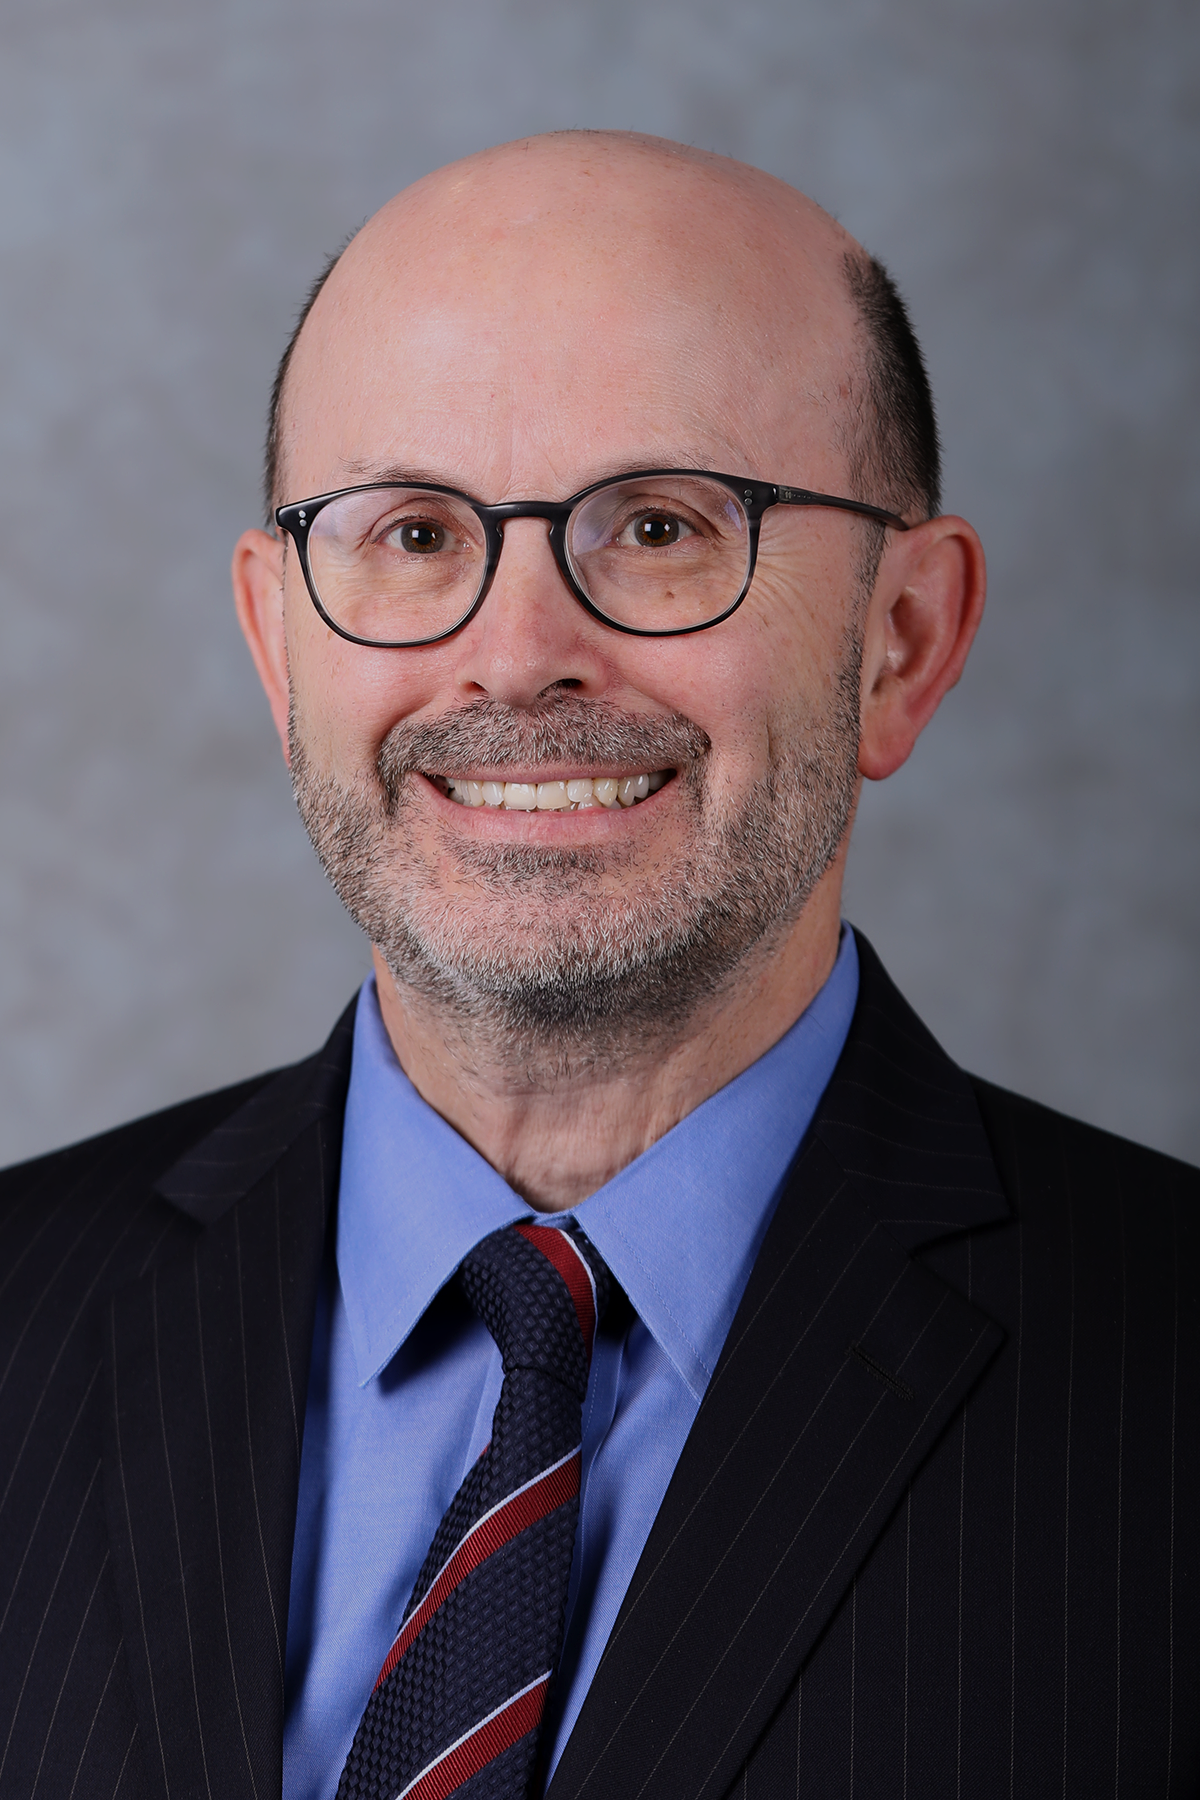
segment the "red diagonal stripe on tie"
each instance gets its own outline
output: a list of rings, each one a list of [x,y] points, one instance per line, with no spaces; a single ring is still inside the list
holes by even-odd
[[[585,1258],[572,1242],[568,1233],[558,1228],[540,1226],[522,1220],[514,1228],[544,1254],[554,1267],[567,1286],[578,1317],[587,1355],[591,1356],[596,1319],[594,1281]]]
[[[528,1527],[580,1493],[581,1452],[577,1449],[500,1503],[470,1529],[435,1578],[418,1606],[403,1624],[380,1671],[375,1688],[385,1681],[416,1637],[453,1590],[481,1563]]]
[[[468,1780],[540,1723],[550,1678],[547,1673],[490,1715],[419,1775],[397,1796],[397,1800],[445,1800]]]

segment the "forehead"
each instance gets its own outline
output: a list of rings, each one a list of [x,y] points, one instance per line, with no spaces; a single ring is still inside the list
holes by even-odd
[[[283,411],[283,452],[289,493],[310,493],[400,467],[416,467],[495,500],[526,492],[567,493],[610,471],[640,463],[680,463],[817,483],[840,462],[837,421],[855,351],[855,327],[840,264],[849,241],[801,195],[735,164],[718,172],[665,158],[593,158],[539,154],[459,165],[400,195],[355,238],[316,304],[296,348]]]

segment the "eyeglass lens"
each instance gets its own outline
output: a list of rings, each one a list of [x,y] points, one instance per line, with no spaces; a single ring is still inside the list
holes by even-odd
[[[617,480],[591,494],[572,511],[566,531],[566,558],[574,579],[596,610],[615,623],[646,631],[673,631],[710,623],[729,609],[744,586],[749,565],[750,535],[746,513],[731,489],[704,477],[685,475]],[[315,518],[307,541],[311,576],[323,607],[336,624],[354,636],[384,643],[409,643],[449,631],[470,612],[486,576],[487,548],[483,523],[467,502],[423,488],[357,490],[330,503]]]

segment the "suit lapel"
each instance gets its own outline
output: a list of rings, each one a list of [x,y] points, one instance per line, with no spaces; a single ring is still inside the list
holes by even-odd
[[[731,1784],[916,1471],[1002,1341],[1000,1328],[909,1253],[921,1243],[1009,1216],[969,1084],[911,1013],[860,936],[860,996],[847,1046],[786,1186],[729,1336],[551,1788],[551,1800],[721,1795]]]
[[[337,1178],[352,1021],[347,1014],[321,1055],[275,1078],[155,1184],[158,1192],[198,1224],[190,1250],[165,1257],[115,1297],[106,1326],[109,1394],[105,1464],[106,1502],[147,1768],[167,1795],[259,1800],[280,1792],[284,1653],[299,1460],[316,1291]]]

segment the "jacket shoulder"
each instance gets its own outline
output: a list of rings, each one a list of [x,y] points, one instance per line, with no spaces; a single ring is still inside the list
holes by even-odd
[[[238,1123],[277,1095],[285,1109],[298,1088],[303,1092],[323,1053],[315,1057],[188,1100],[0,1172],[0,1364],[22,1344],[27,1391],[36,1395],[42,1374],[69,1339],[79,1343],[97,1306],[152,1264],[166,1263],[193,1243],[206,1218],[171,1192],[170,1175],[226,1132],[237,1134]]]
[[[1116,1181],[1133,1188],[1143,1200],[1156,1194],[1200,1204],[1200,1169],[1188,1163],[1062,1113],[971,1074],[970,1080],[1001,1179],[1010,1195],[1029,1188],[1033,1180],[1042,1185],[1081,1181],[1108,1187]]]
[[[194,1097],[74,1143],[0,1170],[0,1212],[6,1211],[33,1193],[55,1194],[87,1184],[89,1175],[111,1175],[119,1171],[166,1169],[269,1082],[280,1071],[268,1071],[238,1083]]]
[[[144,1254],[143,1238],[208,1223],[270,1167],[307,1121],[323,1112],[341,1112],[349,1073],[355,1004],[352,1000],[322,1048],[300,1061],[180,1103],[0,1172],[0,1267],[9,1269],[37,1243],[43,1255],[53,1258],[55,1244],[104,1246],[101,1264],[112,1277]],[[193,1193],[180,1175],[198,1178],[192,1185],[217,1191]]]
[[[0,1264],[9,1274],[3,1285],[9,1320],[15,1326],[24,1306],[14,1304],[19,1295],[33,1307],[45,1307],[53,1290],[64,1304],[77,1302],[84,1293],[105,1292],[141,1267],[156,1244],[165,1250],[183,1233],[186,1239],[195,1225],[155,1190],[160,1177],[272,1082],[270,1072],[168,1107],[84,1140],[0,1171]]]

